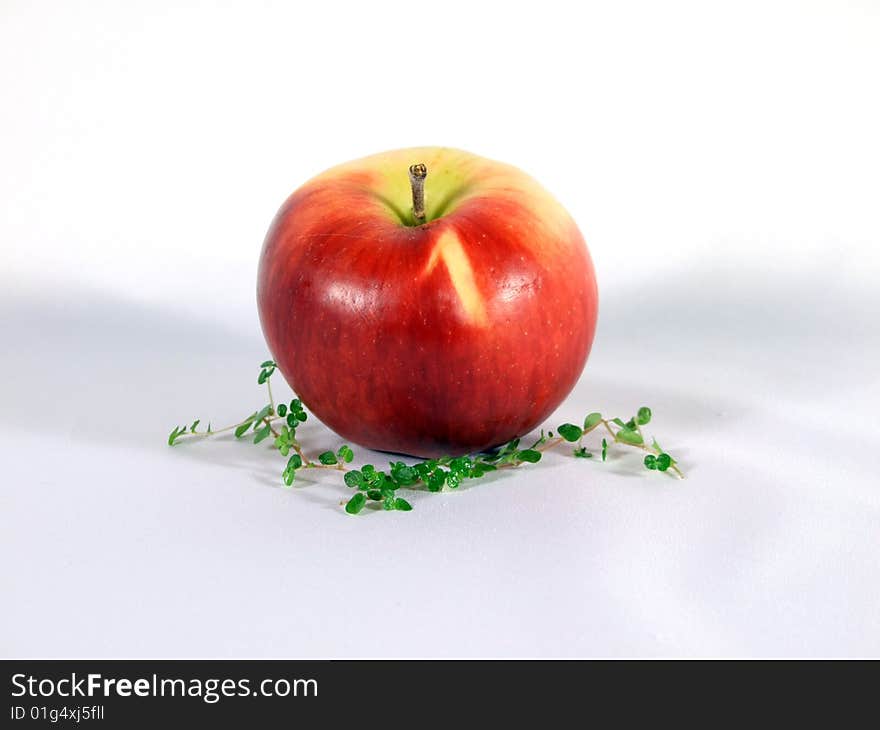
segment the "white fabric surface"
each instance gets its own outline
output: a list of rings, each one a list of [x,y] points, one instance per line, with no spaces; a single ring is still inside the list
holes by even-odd
[[[38,7],[12,3],[0,34],[0,85],[16,112],[0,118],[0,201],[2,359],[0,363],[0,656],[342,657],[351,656],[850,656],[880,654],[878,291],[878,115],[871,70],[879,66],[874,6],[758,4],[707,16],[702,4],[657,10],[650,4],[574,16],[550,2],[539,17],[506,7],[504,28],[468,4],[468,26],[444,14],[428,36],[482,37],[477,53],[509,60],[489,107],[479,101],[486,88],[469,75],[478,58],[426,56],[424,74],[446,73],[451,87],[424,116],[416,136],[404,116],[410,100],[385,97],[368,84],[401,53],[392,43],[411,17],[411,5],[388,7],[388,28],[360,18],[331,34],[333,4],[285,18],[282,8],[203,14],[194,10]],[[352,156],[435,139],[523,165],[556,192],[580,222],[596,260],[601,296],[599,332],[585,374],[550,426],[595,410],[627,417],[643,403],[655,410],[649,430],[679,460],[688,477],[680,482],[644,470],[621,446],[606,464],[554,454],[535,467],[491,477],[451,494],[413,493],[414,512],[345,516],[338,503],[350,493],[333,474],[311,475],[289,490],[280,486],[281,459],[269,448],[226,439],[167,448],[171,426],[197,417],[224,425],[262,404],[255,368],[266,354],[254,312],[253,285],[259,243],[275,208],[294,186],[316,171]],[[311,420],[304,431],[306,447],[335,446],[337,437]],[[308,65],[330,37],[348,55],[325,66]],[[418,79],[404,69],[394,88],[412,88]],[[537,51],[524,60],[517,52],[526,37]],[[383,457],[357,450],[360,462]]]

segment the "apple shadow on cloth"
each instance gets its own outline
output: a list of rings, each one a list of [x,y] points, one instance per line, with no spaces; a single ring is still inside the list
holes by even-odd
[[[52,429],[57,437],[161,450],[172,426],[199,418],[218,427],[238,420],[265,403],[265,390],[256,384],[257,365],[267,354],[255,315],[252,330],[237,329],[183,306],[173,311],[146,305],[104,292],[54,287],[48,299],[42,291],[26,296],[0,295],[0,310],[7,344],[15,348],[3,361],[3,406],[0,422],[16,429]],[[598,333],[588,367],[568,401],[637,408],[632,398],[648,392],[661,439],[673,435],[676,441],[663,444],[673,452],[689,431],[719,426],[719,412],[730,422],[747,417],[748,405],[720,394],[710,404],[681,390],[663,386],[662,378],[645,383],[645,373],[666,367],[692,369],[696,377],[703,368],[719,368],[719,351],[730,353],[734,367],[761,368],[766,348],[786,348],[798,368],[791,373],[767,373],[788,388],[811,387],[819,370],[833,366],[852,370],[847,378],[836,381],[835,388],[857,388],[872,375],[864,364],[834,362],[833,342],[842,337],[870,337],[862,303],[822,281],[821,297],[812,275],[780,281],[773,276],[719,268],[716,264],[696,267],[651,285],[611,291],[602,296]],[[188,443],[185,455],[248,471],[262,484],[279,486],[278,467],[257,447],[239,453],[234,444],[220,443],[221,450]],[[322,443],[326,430],[311,420],[303,429],[304,440]],[[360,449],[359,457],[383,464],[390,456]],[[553,429],[572,409],[564,403],[548,423]],[[290,390],[276,384],[280,401]]]

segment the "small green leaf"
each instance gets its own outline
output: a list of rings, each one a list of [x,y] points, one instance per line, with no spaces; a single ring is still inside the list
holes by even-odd
[[[589,432],[602,422],[602,418],[601,413],[596,412],[588,414],[584,420],[583,429],[584,433]]]
[[[286,423],[290,429],[295,429],[299,425],[299,421],[297,417],[297,414],[293,412],[289,412],[286,418]]]
[[[661,453],[656,459],[656,468],[661,471],[665,471],[672,465],[673,461],[669,454],[665,453]]]
[[[190,431],[191,433],[195,433],[197,427],[200,422],[200,419],[196,419],[190,427]]]
[[[471,475],[474,478],[478,478],[482,477],[485,473],[497,470],[497,467],[493,464],[485,463],[481,462],[477,462],[474,466]]]
[[[400,511],[412,511],[412,505],[404,499],[397,496],[394,501],[394,509]]]
[[[658,466],[656,457],[652,455],[647,455],[644,459],[644,464],[647,469],[652,470],[657,470]]]
[[[625,428],[621,428],[616,434],[615,439],[621,442],[632,445],[640,445],[644,442],[642,436],[636,431]]]
[[[537,463],[542,458],[542,454],[538,450],[526,449],[518,452],[518,458],[522,461],[530,463]]]
[[[366,492],[368,499],[375,501],[382,501],[384,498],[381,490],[377,489],[371,489]]]
[[[347,486],[351,488],[357,488],[359,489],[365,485],[364,475],[359,470],[352,470],[344,474],[344,481]]]
[[[642,406],[644,407],[639,408],[636,418],[639,425],[647,425],[651,420],[652,416],[652,412],[650,408],[646,406]]]
[[[276,363],[272,360],[268,360],[261,363],[260,367],[263,368],[274,368],[276,367]]]
[[[256,412],[242,422],[234,431],[236,437],[241,438],[248,430],[253,423],[256,416]]]
[[[325,465],[334,465],[338,463],[336,455],[331,451],[325,451],[318,456],[318,460]]]
[[[450,488],[455,489],[461,484],[462,478],[459,473],[451,472],[447,472],[445,476],[446,483]]]
[[[427,478],[426,485],[429,491],[434,492],[440,492],[446,482],[447,474],[443,469],[437,469]]]
[[[615,418],[611,420],[611,421],[620,427],[625,429],[626,425],[620,418]]]
[[[255,432],[253,441],[256,445],[266,438],[271,434],[271,429],[269,425],[265,425],[265,426]]]
[[[261,385],[265,383],[267,379],[268,375],[266,370],[262,370],[259,375],[258,378],[258,384]]]
[[[271,405],[265,405],[255,416],[253,420],[260,421],[272,414],[272,409]]]
[[[291,468],[288,466],[282,473],[282,477],[283,481],[286,486],[291,486],[295,480],[295,476],[296,470]]]
[[[342,445],[339,449],[337,453],[337,457],[342,461],[346,463],[352,463],[354,456],[354,454],[351,448],[347,445]]]
[[[282,403],[278,405],[277,410],[277,414],[282,418],[286,416],[288,411],[287,405]]]
[[[400,486],[407,486],[415,483],[418,479],[418,475],[415,469],[402,462],[391,462],[391,476]]]
[[[603,438],[601,443],[602,447],[601,454],[601,458],[603,462],[606,461],[608,446],[607,442],[605,438]]]
[[[170,446],[174,444],[177,438],[181,435],[186,432],[186,427],[175,426],[175,427],[168,437],[168,445]]]
[[[363,508],[366,502],[366,496],[361,492],[357,492],[349,499],[345,506],[345,511],[349,514],[358,514]]]
[[[592,458],[593,455],[584,447],[575,447],[573,451],[574,456],[578,458]]]
[[[275,438],[274,442],[274,446],[280,450],[284,445],[289,446],[289,438],[283,433]]]
[[[583,432],[581,428],[573,424],[567,423],[560,425],[557,429],[558,433],[567,441],[574,442],[581,438],[583,434]]]
[[[294,453],[290,458],[288,462],[287,467],[294,470],[298,469],[302,467],[302,459],[299,454]]]

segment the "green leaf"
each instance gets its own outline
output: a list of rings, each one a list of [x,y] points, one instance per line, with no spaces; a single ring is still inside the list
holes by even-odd
[[[284,435],[285,434],[281,434],[275,438],[273,443],[276,448],[280,449],[285,445],[289,446],[289,438]]]
[[[190,427],[190,431],[191,433],[195,433],[197,427],[200,422],[200,419],[196,419]]]
[[[363,508],[366,502],[366,496],[361,492],[357,492],[349,499],[345,506],[345,511],[349,514],[358,514]]]
[[[296,470],[287,466],[282,473],[282,477],[283,481],[286,486],[291,486],[295,479]]]
[[[282,403],[278,405],[277,412],[278,416],[283,417],[287,416],[288,409],[287,405]]]
[[[592,458],[593,455],[584,447],[575,447],[573,451],[574,456],[578,458]]]
[[[186,432],[186,427],[175,426],[175,427],[168,437],[168,444],[169,446],[173,445],[179,436]]]
[[[590,431],[600,424],[602,420],[602,416],[601,413],[596,412],[588,414],[584,421],[583,428],[584,434]]]
[[[347,486],[351,488],[357,488],[359,489],[365,486],[365,481],[364,476],[359,470],[352,470],[344,474],[344,481]]]
[[[265,425],[264,427],[256,431],[254,437],[253,441],[256,445],[266,438],[271,434],[271,429],[269,425]]]
[[[450,488],[455,489],[461,484],[462,478],[459,473],[451,472],[447,472],[445,481]]]
[[[463,456],[461,457],[457,457],[451,460],[449,464],[450,471],[451,471],[465,477],[470,474],[474,462],[468,456]]]
[[[656,457],[652,455],[647,455],[644,459],[644,464],[647,469],[652,470],[657,470],[658,466]]]
[[[391,462],[391,476],[400,486],[407,486],[415,483],[418,479],[418,475],[416,471],[413,467],[408,466],[403,462]]]
[[[645,405],[638,410],[636,418],[639,425],[647,425],[651,420],[652,416],[652,412],[650,408]]]
[[[338,463],[336,455],[331,451],[325,451],[318,456],[318,460],[325,465],[334,465]]]
[[[382,501],[384,498],[381,490],[377,489],[371,489],[367,491],[367,496],[370,500],[377,501]]]
[[[253,423],[256,416],[256,412],[242,422],[234,431],[236,437],[241,438],[248,430]]]
[[[285,442],[278,446],[279,451],[282,456],[288,456],[291,447],[290,444]],[[277,444],[277,439],[276,442]]]
[[[611,421],[620,427],[625,429],[626,425],[620,418],[615,418],[611,420]]]
[[[652,438],[652,447],[658,452],[663,452],[663,450],[659,443],[657,442],[656,438]]]
[[[337,453],[337,457],[342,461],[346,463],[352,463],[354,456],[354,454],[351,448],[347,445],[342,445],[339,449]]]
[[[526,449],[518,452],[518,458],[522,461],[530,463],[537,463],[542,458],[542,454],[538,450]]]
[[[581,428],[573,424],[567,423],[560,425],[557,429],[558,433],[567,441],[574,442],[581,438],[583,434],[583,432]]]
[[[289,412],[286,418],[286,423],[290,429],[295,429],[299,425],[299,421],[297,417],[297,414],[293,412]]]
[[[404,499],[397,496],[394,501],[394,509],[400,511],[412,511],[412,505]]]
[[[271,405],[266,405],[254,416],[254,420],[260,421],[267,417],[272,413],[272,409]]]
[[[440,492],[446,481],[447,473],[441,469],[437,469],[427,478],[426,485],[430,492]]]
[[[631,445],[639,445],[643,444],[643,438],[638,432],[627,428],[621,428],[616,434],[615,438],[619,441]]]
[[[298,469],[302,467],[302,459],[299,454],[294,453],[290,458],[288,462],[287,467],[294,470]]]
[[[606,461],[608,446],[607,442],[605,438],[604,439],[603,437],[602,442],[601,458],[603,462]]]
[[[268,360],[261,363],[260,367],[263,368],[274,368],[276,367],[276,363],[272,360]]]
[[[471,475],[474,478],[478,478],[482,477],[485,473],[497,470],[497,467],[493,464],[485,463],[481,462],[477,462],[474,466]]]
[[[259,375],[258,378],[258,384],[261,385],[265,383],[268,377],[268,371],[264,370],[262,370]]]
[[[665,471],[672,465],[673,461],[669,454],[665,453],[661,453],[656,459],[656,468],[661,471]]]

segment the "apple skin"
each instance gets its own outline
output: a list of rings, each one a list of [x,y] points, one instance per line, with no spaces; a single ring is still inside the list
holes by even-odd
[[[583,370],[595,333],[598,296],[593,266],[581,233],[566,211],[530,177],[513,167],[450,148],[411,148],[376,155],[336,167],[312,179],[291,195],[275,217],[263,245],[258,274],[258,305],[263,332],[278,368],[309,410],[345,440],[376,450],[426,457],[480,452],[525,434],[544,421],[570,392]],[[426,195],[427,222],[414,226],[408,167],[419,162],[427,164]]]

